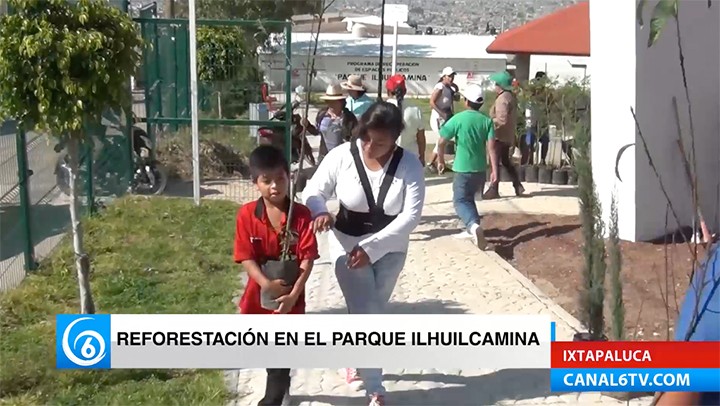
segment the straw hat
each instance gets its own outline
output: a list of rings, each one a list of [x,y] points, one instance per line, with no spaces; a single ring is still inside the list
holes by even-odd
[[[340,84],[332,84],[327,87],[326,93],[319,98],[322,100],[343,100],[347,97],[343,94],[343,90]]]
[[[366,90],[362,82],[361,76],[357,75],[350,75],[347,80],[347,81],[341,84],[342,88],[348,90],[362,91]]]

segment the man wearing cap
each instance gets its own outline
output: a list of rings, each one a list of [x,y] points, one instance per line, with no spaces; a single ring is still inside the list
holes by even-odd
[[[348,95],[346,99],[346,108],[352,112],[358,118],[373,104],[373,100],[368,96],[367,96],[365,87],[362,82],[362,78],[358,75],[350,75],[347,80],[347,81],[341,84],[342,88],[348,91]]]
[[[445,144],[451,140],[455,140],[456,148],[453,166],[454,177],[453,182],[453,203],[457,214],[466,227],[469,234],[480,249],[486,249],[487,245],[481,225],[481,218],[475,200],[476,193],[482,190],[486,181],[487,165],[487,158],[486,145],[490,152],[491,170],[491,181],[495,183],[497,171],[497,162],[494,150],[495,146],[493,121],[487,116],[479,111],[483,103],[483,90],[479,85],[473,84],[460,93],[465,99],[467,110],[454,115],[451,119],[446,122],[440,130],[440,137],[438,143],[438,171],[442,173],[445,169],[444,150]]]
[[[524,189],[521,183],[516,169],[510,160],[510,149],[516,144],[517,102],[512,86],[513,79],[509,72],[503,71],[491,75],[489,79],[495,83],[495,90],[497,94],[496,100],[489,112],[494,124],[496,143],[495,153],[496,155],[495,160],[501,163],[507,170],[512,179],[514,189],[517,196],[523,195]],[[499,197],[499,177],[495,176],[493,181],[483,197],[485,199],[493,199]]]

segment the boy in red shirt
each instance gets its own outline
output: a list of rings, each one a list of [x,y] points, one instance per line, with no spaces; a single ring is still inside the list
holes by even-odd
[[[234,247],[234,259],[236,263],[241,263],[248,274],[249,278],[239,305],[241,314],[304,314],[305,309],[304,287],[312,269],[314,261],[319,257],[317,243],[312,227],[312,218],[310,210],[304,205],[292,202],[288,196],[289,186],[289,167],[282,151],[272,146],[266,145],[257,147],[250,155],[249,164],[253,181],[261,195],[259,200],[243,205],[237,213]],[[280,237],[284,232],[290,203],[294,205],[291,222],[290,252],[297,260],[301,271],[294,285],[288,285],[281,279],[270,280],[263,272],[263,264],[269,260],[279,260],[281,256],[282,244]],[[290,390],[290,369],[268,369],[265,395],[258,406],[280,406]],[[261,290],[274,298],[279,305],[277,310],[268,310],[261,306]]]

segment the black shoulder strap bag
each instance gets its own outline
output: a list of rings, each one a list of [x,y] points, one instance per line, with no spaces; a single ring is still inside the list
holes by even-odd
[[[376,203],[369,180],[360,156],[360,152],[355,141],[351,140],[351,151],[360,180],[367,202],[369,208],[369,212],[358,212],[347,209],[344,205],[340,204],[340,208],[336,219],[335,228],[345,234],[358,237],[369,234],[373,234],[383,229],[394,220],[397,216],[392,216],[386,215],[383,208],[385,200],[403,155],[403,149],[400,147],[396,147],[387,170],[383,178]]]

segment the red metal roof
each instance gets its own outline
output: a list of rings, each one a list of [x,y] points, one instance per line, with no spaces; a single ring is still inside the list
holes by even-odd
[[[590,56],[590,30],[589,1],[583,1],[532,21],[524,25],[502,33],[485,50],[490,53],[517,54],[521,53],[545,55]]]

